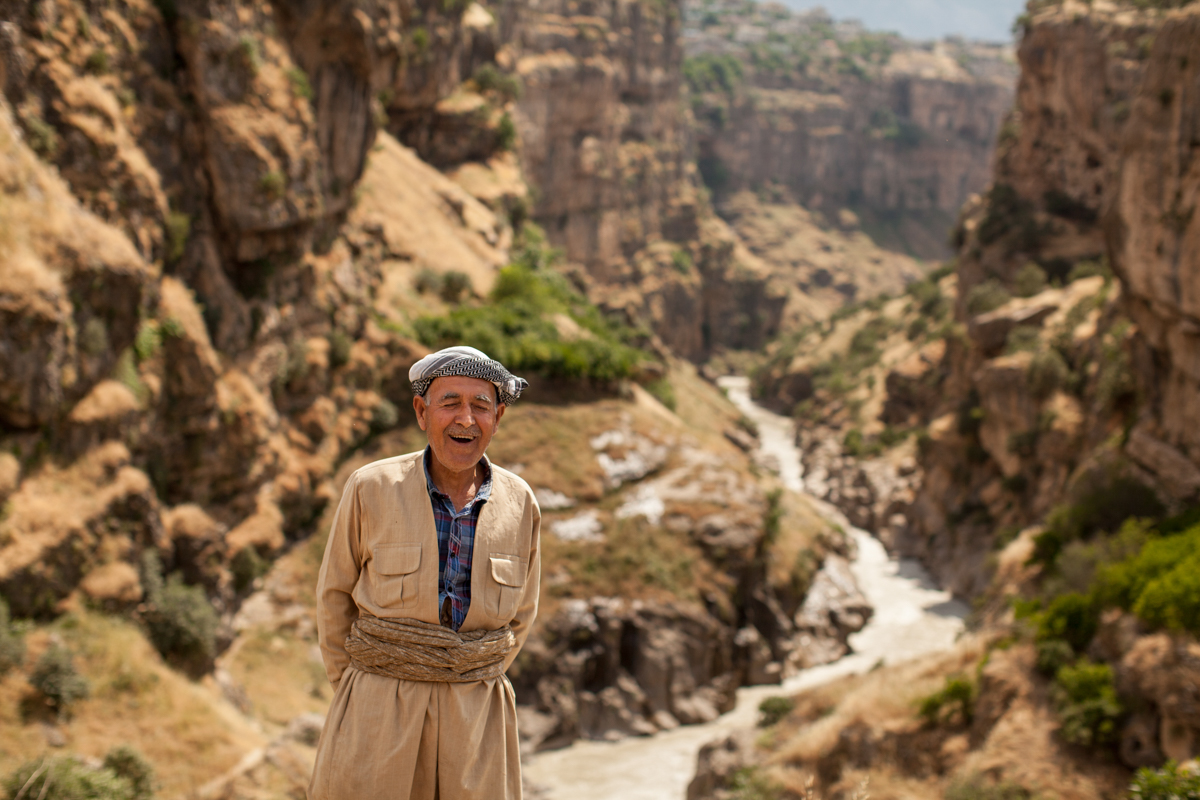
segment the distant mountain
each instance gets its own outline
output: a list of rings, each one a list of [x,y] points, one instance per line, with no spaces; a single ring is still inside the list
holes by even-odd
[[[930,39],[953,35],[992,41],[1006,41],[1012,38],[1011,28],[1015,19],[1024,9],[1024,0],[825,0],[783,0],[784,4],[797,11],[822,6],[836,19],[859,19],[869,30],[894,31],[910,38]]]

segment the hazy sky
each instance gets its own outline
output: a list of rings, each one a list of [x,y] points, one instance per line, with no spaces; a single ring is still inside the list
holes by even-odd
[[[895,31],[907,37],[920,39],[939,38],[949,34],[958,34],[970,38],[1001,41],[1010,39],[1012,23],[1024,8],[1024,0],[781,0],[784,4],[797,10],[823,6],[836,19],[856,18],[862,21],[868,29]]]

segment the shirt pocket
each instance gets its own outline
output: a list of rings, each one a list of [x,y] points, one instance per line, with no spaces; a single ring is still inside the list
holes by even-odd
[[[495,618],[508,622],[514,617],[524,589],[526,571],[526,561],[517,556],[505,555],[490,555],[490,573],[494,585],[491,589],[488,606],[488,610]]]
[[[418,570],[421,562],[421,544],[389,544],[376,546],[369,566],[372,584],[371,595],[376,604],[382,608],[405,608],[414,605],[417,599]]]

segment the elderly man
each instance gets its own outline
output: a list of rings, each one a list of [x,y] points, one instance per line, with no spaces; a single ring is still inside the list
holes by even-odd
[[[506,409],[528,384],[475,348],[453,347],[425,357],[410,370],[417,419],[429,442],[424,451],[378,461],[357,470],[348,480],[334,521],[317,582],[317,619],[321,651],[335,694],[320,740],[308,795],[311,800],[510,800],[522,796],[514,693],[504,674],[525,641],[537,609],[540,568],[539,540],[540,512],[529,486],[518,477],[490,463],[484,453]]]

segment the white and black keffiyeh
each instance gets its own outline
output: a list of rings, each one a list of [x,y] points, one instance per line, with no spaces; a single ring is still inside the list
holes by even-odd
[[[477,378],[491,382],[496,386],[501,404],[512,405],[529,384],[525,379],[512,375],[500,362],[493,360],[480,350],[465,346],[455,346],[438,351],[423,358],[410,368],[409,377],[415,395],[424,395],[432,381],[437,377],[458,376]]]

